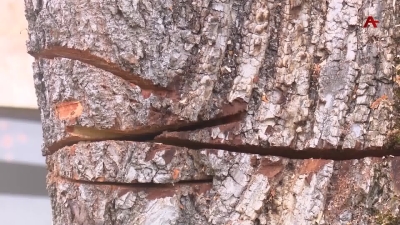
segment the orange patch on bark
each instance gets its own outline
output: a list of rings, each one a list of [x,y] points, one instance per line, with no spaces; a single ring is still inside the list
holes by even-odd
[[[314,174],[322,169],[322,167],[328,163],[329,161],[330,160],[314,159],[305,159],[304,162],[303,166],[300,169],[300,173],[298,174],[308,174],[308,176],[306,177],[306,181],[309,185],[311,183],[313,174]]]
[[[261,161],[260,165],[258,169],[257,173],[262,174],[269,178],[273,178],[274,177],[282,171],[284,167],[281,160],[275,162],[268,160],[270,159],[262,158]]]
[[[180,170],[178,169],[174,169],[173,172],[172,176],[173,180],[177,180],[179,176],[180,172]]]
[[[105,180],[105,178],[103,177],[100,177],[96,178],[96,181],[99,182],[104,182]]]
[[[377,99],[372,103],[371,102],[370,108],[375,109],[377,109],[379,106],[383,101],[387,101],[388,100],[388,96],[385,94],[383,95],[379,98]]]
[[[142,89],[141,92],[142,95],[144,99],[146,99],[150,97],[152,93],[152,91],[150,90],[146,90]]]
[[[330,160],[314,159],[308,159],[304,160],[304,165],[300,168],[300,173],[298,174],[306,174],[313,173],[317,172],[322,169],[322,167],[328,163],[329,163]]]
[[[77,173],[75,172],[73,172],[72,179],[77,180],[79,180],[79,177]]]
[[[70,102],[63,102],[56,105],[56,111],[59,119],[62,120],[70,120],[78,117],[82,114],[83,108],[80,102],[78,101],[74,101]]]
[[[75,154],[75,150],[76,150],[75,146],[71,146],[69,150],[70,150],[70,155],[74,156]]]

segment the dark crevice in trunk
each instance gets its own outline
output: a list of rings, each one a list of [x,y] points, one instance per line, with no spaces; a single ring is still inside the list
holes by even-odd
[[[93,186],[97,189],[101,189],[112,190],[116,192],[118,196],[122,196],[127,193],[137,193],[142,192],[145,194],[140,196],[149,200],[158,199],[176,195],[181,193],[182,187],[189,187],[191,192],[195,194],[203,194],[212,189],[213,185],[213,180],[211,179],[198,180],[188,181],[182,181],[174,183],[163,184],[159,183],[131,183],[109,182],[95,182],[85,181],[79,180],[56,176],[50,173],[47,177],[47,182],[59,184],[60,183],[67,182],[76,185],[84,185]]]
[[[311,159],[344,160],[361,159],[367,157],[400,156],[400,150],[397,148],[382,148],[358,150],[350,149],[321,149],[313,148],[298,150],[288,147],[275,146],[265,147],[250,145],[233,145],[209,143],[205,143],[172,137],[165,137],[161,136],[155,138],[156,142],[164,144],[198,150],[201,149],[213,149],[224,150],[232,152],[256,154],[261,155],[266,155],[283,157],[291,159]]]
[[[178,186],[188,185],[205,184],[209,183],[212,184],[213,180],[212,176],[208,179],[196,180],[189,180],[179,181],[175,183],[133,183],[111,182],[90,181],[78,180],[64,177],[60,177],[60,178],[68,181],[73,183],[86,184],[92,185],[109,186],[128,187],[135,188],[156,188],[158,189],[163,188],[180,187]]]
[[[103,130],[92,128],[73,126],[66,129],[71,134],[71,136],[52,145],[49,149],[51,154],[63,147],[72,145],[82,141],[102,141],[109,140],[124,141],[147,142],[154,142],[197,150],[202,149],[210,149],[223,150],[231,152],[277,156],[292,159],[310,159],[345,160],[360,159],[368,157],[400,156],[400,149],[395,146],[387,146],[380,148],[370,148],[361,150],[351,149],[344,149],[340,146],[336,148],[323,149],[319,148],[310,148],[301,150],[297,150],[292,147],[273,146],[265,147],[252,145],[221,143],[206,143],[173,136],[163,135],[172,132],[181,132],[199,130],[241,121],[245,115],[244,111],[236,114],[213,119],[205,121],[201,121],[190,123],[185,123],[174,125],[169,125],[133,131]]]
[[[380,148],[371,148],[362,150],[350,149],[342,149],[340,146],[336,149],[328,149],[310,148],[301,150],[297,150],[291,147],[273,146],[266,147],[251,145],[237,144],[239,145],[231,144],[211,143],[207,143],[162,135],[159,131],[157,134],[153,134],[140,136],[126,136],[112,138],[94,139],[89,141],[96,141],[115,140],[124,141],[147,142],[155,142],[173,146],[182,147],[195,150],[207,149],[222,150],[232,152],[253,154],[284,157],[291,159],[310,159],[343,160],[361,159],[367,157],[400,156],[400,149],[396,146],[387,146]],[[199,127],[205,127],[200,125],[193,125],[189,126],[183,127],[181,131],[191,128],[195,129]],[[71,145],[85,140],[77,140],[68,144]]]
[[[245,112],[240,112],[235,114],[212,119],[204,121],[190,122],[192,123],[185,122],[175,125],[168,125],[156,127],[150,127],[146,129],[131,131],[103,130],[92,128],[76,126],[69,126],[66,130],[71,136],[57,142],[53,144],[48,148],[51,154],[60,149],[66,146],[70,146],[77,143],[81,141],[100,141],[111,140],[130,141],[143,142],[147,141],[149,142],[154,141],[155,137],[159,136],[164,132],[185,131],[198,130],[202,129],[240,121],[245,116]]]
[[[45,49],[37,53],[31,52],[28,53],[37,58],[43,58],[52,59],[56,57],[65,58],[76,60],[106,71],[111,73],[127,81],[140,87],[143,91],[149,90],[154,94],[160,96],[171,97],[176,96],[175,91],[169,89],[155,84],[150,80],[145,79],[136,74],[131,73],[122,69],[119,65],[108,61],[100,57],[94,55],[87,51],[64,47],[58,46],[54,46],[47,49]]]

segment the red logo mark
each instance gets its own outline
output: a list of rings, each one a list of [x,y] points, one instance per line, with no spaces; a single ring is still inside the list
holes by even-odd
[[[363,27],[365,28],[369,26],[370,23],[372,23],[373,27],[376,28],[377,28],[377,23],[379,23],[379,21],[377,20],[373,20],[375,19],[371,16],[368,16],[368,17]]]

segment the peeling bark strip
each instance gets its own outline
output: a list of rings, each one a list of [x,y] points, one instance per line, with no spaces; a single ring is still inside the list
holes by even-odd
[[[400,110],[394,103],[400,101],[398,77],[400,61],[399,23],[400,1],[384,0],[281,1],[203,0],[121,0],[109,1],[53,0],[41,1],[25,0],[29,31],[28,52],[35,57],[34,78],[43,125],[44,143],[43,150],[49,168],[48,188],[52,201],[54,224],[93,225],[107,224],[162,225],[257,225],[400,224],[399,209],[398,158],[371,158],[387,155],[400,155],[397,121]],[[361,27],[369,15],[380,21],[378,28],[366,29]]]

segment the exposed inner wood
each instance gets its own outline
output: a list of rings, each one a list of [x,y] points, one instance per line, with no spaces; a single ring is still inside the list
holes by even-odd
[[[92,141],[115,140],[140,141],[154,141],[155,137],[167,131],[187,131],[201,129],[220,125],[224,124],[228,124],[236,121],[240,121],[244,115],[243,111],[235,114],[209,120],[205,121],[201,121],[195,122],[190,123],[184,122],[180,124],[172,125],[167,125],[156,127],[150,127],[146,129],[137,130],[129,131],[107,130],[101,130],[93,128],[84,127],[78,126],[69,126],[66,131],[70,136],[56,143],[49,147],[50,152],[52,153],[65,146],[72,145],[81,141]]]
[[[128,141],[151,142],[157,142],[165,144],[193,149],[217,149],[229,151],[265,155],[271,155],[284,157],[294,159],[302,159],[315,158],[337,160],[341,160],[358,159],[366,157],[382,157],[388,155],[396,156],[400,154],[396,149],[391,147],[359,149],[342,149],[340,143],[337,148],[323,149],[319,147],[309,148],[301,150],[297,150],[292,146],[285,147],[279,146],[267,146],[249,145],[238,143],[210,143],[197,141],[179,137],[179,135],[171,135],[171,132],[179,132],[199,130],[229,123],[242,121],[247,104],[240,104],[229,105],[223,109],[222,115],[218,118],[203,121],[193,122],[177,121],[167,125],[154,125],[148,126],[138,129],[125,131],[113,130],[101,130],[93,128],[74,126],[67,127],[67,132],[69,136],[57,142],[49,147],[50,153],[52,153],[63,147],[83,141],[124,140]],[[129,82],[136,84],[146,92],[152,93],[166,97],[176,96],[176,92],[168,89],[168,88],[155,85],[152,81],[144,79],[137,75],[128,72],[124,70],[119,66],[107,60],[94,55],[87,51],[57,46],[53,46],[38,53],[30,53],[36,57],[40,57],[52,59],[56,57],[67,58],[80,61],[112,73],[117,76]],[[60,118],[68,118],[72,116],[61,110],[57,110]],[[72,117],[78,116],[81,110],[78,104],[73,116]]]
[[[208,143],[185,139],[171,133],[198,130],[239,121],[244,117],[243,109],[237,113],[210,120],[189,123],[185,122],[169,125],[152,126],[141,129],[129,131],[107,130],[101,130],[93,128],[74,126],[67,127],[67,132],[70,136],[65,138],[49,147],[51,153],[65,146],[72,145],[81,141],[125,140],[127,141],[152,142],[157,142],[165,144],[193,149],[217,149],[235,152],[277,156],[295,159],[306,159],[313,158],[337,160],[343,160],[358,159],[366,157],[381,157],[389,155],[398,156],[400,153],[396,148],[388,147],[377,149],[373,148],[361,150],[353,149],[342,149],[340,145],[335,149],[328,149],[310,148],[301,150],[297,150],[293,147],[271,146],[265,147],[253,145],[226,143]],[[80,61],[112,73],[117,76],[140,87],[143,91],[166,97],[176,96],[175,91],[169,89],[155,84],[152,81],[144,79],[139,76],[124,70],[110,61],[94,55],[89,52],[76,49],[58,46],[53,46],[38,53],[30,53],[35,57],[52,59],[56,57],[67,58]],[[62,118],[70,116],[59,112]]]
[[[68,127],[67,131],[72,135],[68,138],[54,144],[51,148],[52,153],[65,146],[72,145],[81,141],[94,141],[115,140],[126,141],[149,142],[154,142],[197,150],[202,149],[211,149],[224,150],[232,152],[278,156],[293,159],[311,159],[344,160],[359,159],[369,157],[400,156],[400,150],[392,146],[387,146],[383,148],[371,148],[362,150],[350,149],[343,149],[340,147],[337,149],[326,149],[310,148],[301,150],[297,150],[291,147],[273,146],[266,147],[244,144],[224,143],[207,143],[195,141],[180,137],[181,132],[197,130],[222,125],[228,125],[240,121],[243,116],[242,113],[232,115],[212,120],[184,124],[173,126],[164,126],[157,129],[149,130],[141,132],[133,132],[129,133],[113,130],[100,130],[91,128],[74,126]]]

